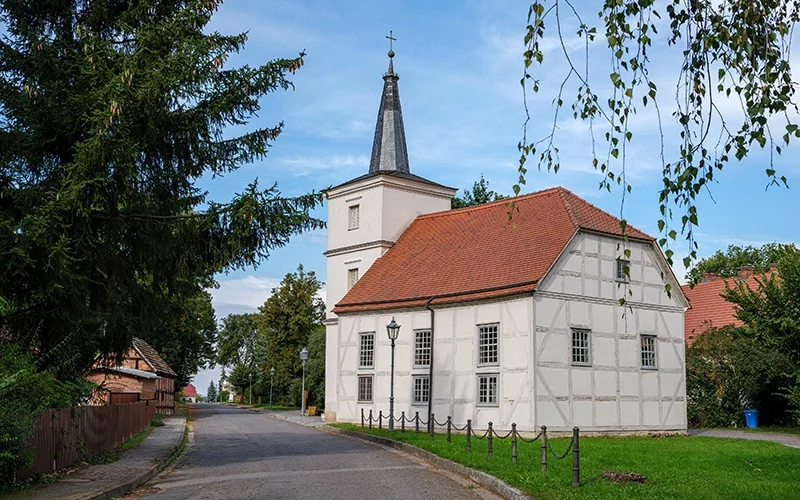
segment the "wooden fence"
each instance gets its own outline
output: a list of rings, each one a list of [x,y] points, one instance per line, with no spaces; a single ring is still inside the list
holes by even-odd
[[[32,465],[17,471],[16,480],[21,480],[39,474],[52,472],[75,464],[88,457],[109,451],[114,449],[149,426],[156,413],[156,405],[146,402],[104,406],[84,406],[61,409],[50,409],[43,412],[36,424],[28,447],[34,454]]]

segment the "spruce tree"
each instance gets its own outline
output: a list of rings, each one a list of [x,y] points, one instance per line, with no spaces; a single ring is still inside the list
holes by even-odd
[[[207,28],[219,1],[144,0],[135,2],[111,0],[0,0],[0,24],[7,30],[0,40],[0,294],[15,308],[0,328],[15,341],[37,349],[44,368],[70,360],[82,368],[99,352],[122,352],[135,334],[145,337],[163,323],[165,303],[174,304],[175,294],[195,293],[218,272],[256,265],[296,233],[322,226],[308,211],[322,201],[319,193],[284,198],[274,185],[261,186],[255,181],[227,202],[212,201],[196,183],[201,177],[214,178],[264,158],[283,127],[248,128],[266,93],[293,88],[289,76],[303,66],[303,56],[269,61],[260,66],[228,67],[227,57],[245,47],[246,34],[224,35]]]

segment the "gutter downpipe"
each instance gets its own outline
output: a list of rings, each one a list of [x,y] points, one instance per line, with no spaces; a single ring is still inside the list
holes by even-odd
[[[434,358],[435,332],[435,311],[430,307],[430,303],[434,300],[435,296],[432,296],[426,301],[425,308],[430,311],[430,320],[431,340],[430,353],[429,376],[429,390],[428,413],[428,430],[431,431],[433,423],[431,421],[432,413],[433,391]]]

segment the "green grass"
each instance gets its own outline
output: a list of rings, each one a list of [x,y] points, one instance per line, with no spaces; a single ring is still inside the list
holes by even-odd
[[[119,450],[126,451],[134,448],[138,446],[149,436],[153,429],[152,425],[148,427],[130,439],[126,441],[121,445],[120,444]]]
[[[494,440],[494,456],[488,457],[486,440],[472,439],[472,453],[465,452],[465,436],[453,434],[452,444],[448,444],[443,434],[437,434],[432,442],[423,431],[417,436],[413,429],[404,433],[364,429],[359,426],[337,423],[336,427],[388,437],[420,447],[443,457],[493,475],[538,499],[569,498],[591,498],[668,499],[678,498],[707,499],[727,498],[744,499],[800,498],[800,450],[774,443],[702,437],[587,437],[580,440],[581,485],[578,489],[571,486],[572,453],[561,461],[548,456],[548,474],[540,471],[540,442],[532,444],[518,442],[518,464],[512,464],[510,440]],[[613,484],[599,477],[604,470],[631,472],[646,475],[647,481],[643,484]],[[551,439],[552,447],[560,454],[567,449],[569,438]]]

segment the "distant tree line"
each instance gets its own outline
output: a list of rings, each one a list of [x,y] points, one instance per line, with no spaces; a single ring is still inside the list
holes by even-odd
[[[720,273],[724,276],[734,276],[737,266],[752,265],[757,269],[756,286],[751,289],[743,282],[732,280],[722,294],[725,299],[733,304],[736,316],[744,324],[740,327],[730,326],[712,329],[696,337],[686,352],[688,414],[690,425],[707,427],[743,425],[743,409],[758,409],[761,423],[767,425],[800,425],[800,306],[800,251],[793,245],[769,245],[759,248],[732,247],[698,263],[699,271]],[[769,265],[777,265],[777,272],[769,272]]]
[[[325,304],[318,294],[322,285],[313,271],[307,273],[301,264],[296,272],[287,274],[255,314],[231,314],[223,320],[218,339],[218,363],[230,369],[227,379],[236,390],[237,395],[245,402],[249,401],[251,381],[253,402],[268,403],[271,381],[273,385],[273,404],[283,406],[297,406],[301,405],[302,364],[299,354],[304,347],[309,351],[306,367],[305,387],[308,392],[308,403],[322,407],[324,403],[325,331],[322,322],[325,316]],[[276,370],[273,378],[270,372],[272,368]]]

